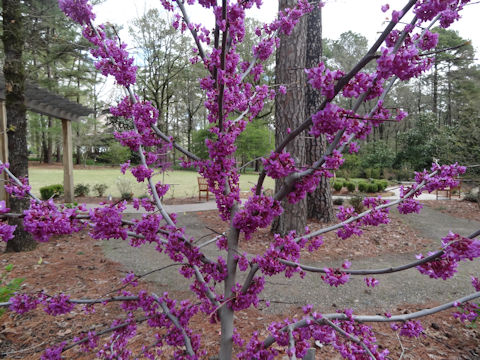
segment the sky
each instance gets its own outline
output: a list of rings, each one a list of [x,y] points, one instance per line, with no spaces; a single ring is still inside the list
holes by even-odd
[[[343,32],[350,30],[357,32],[367,37],[371,44],[382,28],[390,12],[382,13],[380,7],[386,3],[390,4],[390,9],[399,9],[407,2],[404,0],[326,0],[326,4],[323,9],[323,33],[325,38],[336,39]],[[104,3],[95,7],[98,22],[110,22],[124,25],[126,30],[132,18],[140,16],[148,9],[154,7],[161,8],[160,0],[106,0]],[[480,47],[480,34],[478,23],[480,16],[480,2],[466,7],[462,13],[462,19],[454,24],[451,29],[457,30],[462,37],[472,40],[477,51]],[[278,0],[265,0],[261,11],[250,11],[248,15],[265,22],[272,21],[277,13]],[[209,15],[202,9],[196,8],[188,13],[194,22],[200,22]],[[123,37],[128,38],[126,31]]]
[[[369,46],[373,43],[385,26],[392,10],[400,10],[407,0],[326,0],[322,12],[323,38],[338,39],[341,33],[351,30],[364,36],[369,40]],[[108,22],[123,25],[124,29],[120,33],[121,39],[128,44],[131,39],[127,29],[133,19],[142,15],[149,9],[155,7],[161,10],[160,0],[106,0],[101,4],[94,7],[94,11],[97,15],[96,24]],[[460,36],[471,41],[476,51],[477,64],[480,56],[480,32],[478,24],[480,17],[480,1],[472,0],[473,5],[466,6],[462,13],[462,18],[449,28],[458,31]],[[250,10],[247,16],[253,17],[262,22],[270,22],[275,18],[278,7],[278,0],[263,0],[264,4],[261,10]],[[208,12],[199,6],[195,6],[194,10],[190,9],[189,14],[192,22],[202,22],[206,19],[212,19]],[[383,13],[380,8],[387,2],[390,6],[390,11]]]

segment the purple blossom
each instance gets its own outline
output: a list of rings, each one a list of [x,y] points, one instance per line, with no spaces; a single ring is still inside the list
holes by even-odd
[[[61,360],[62,358],[61,353],[62,355],[63,350],[66,345],[66,342],[62,342],[62,343],[55,347],[49,348],[47,348],[41,357],[41,360]]]
[[[295,162],[289,153],[284,152],[280,153],[272,152],[270,156],[266,159],[262,159],[265,171],[266,171],[267,175],[274,179],[282,178],[287,176],[292,172],[296,171]]]
[[[333,286],[337,287],[346,283],[349,281],[349,274],[343,272],[338,269],[328,268],[324,268],[325,273],[326,274],[321,276],[321,277],[323,281],[331,286]]]
[[[396,324],[392,324],[392,329],[395,330],[400,329],[400,333],[399,331],[400,336],[404,336],[412,338],[414,337],[418,337],[422,334],[424,329],[419,321],[407,321],[400,326]]]
[[[88,4],[88,0],[59,0],[59,6],[62,11],[69,17],[74,21],[81,25],[88,24],[95,19],[95,15],[92,11],[92,5]]]
[[[379,284],[379,281],[376,279],[372,277],[365,277],[364,280],[367,286],[367,287],[371,287],[373,288]]]
[[[41,242],[47,242],[54,235],[65,235],[80,231],[84,226],[76,217],[79,210],[84,210],[86,209],[82,206],[71,208],[62,207],[58,208],[51,198],[48,201],[38,202],[32,200],[29,209],[24,211],[24,227],[26,231],[30,232],[35,240]]]
[[[40,302],[40,300],[27,294],[16,293],[13,297],[10,298],[10,304],[9,309],[19,314],[23,314],[36,308]]]
[[[60,294],[55,296],[47,298],[43,303],[45,312],[50,315],[55,316],[68,313],[74,308],[74,304],[70,302],[69,303],[70,295]]]
[[[14,232],[17,226],[15,225],[10,225],[4,222],[0,222],[0,237],[1,241],[7,242],[12,239],[14,238]]]

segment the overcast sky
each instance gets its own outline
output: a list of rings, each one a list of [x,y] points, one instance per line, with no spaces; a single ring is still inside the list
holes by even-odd
[[[327,0],[323,12],[323,27],[324,37],[335,39],[343,32],[350,30],[360,33],[368,38],[371,43],[384,26],[384,22],[391,12],[382,13],[380,7],[386,3],[390,3],[390,9],[399,9],[407,2],[404,0]],[[102,4],[95,7],[98,22],[104,22],[108,21],[124,25],[126,29],[132,19],[141,15],[150,8],[155,7],[161,8],[160,0],[107,0]],[[480,30],[478,24],[480,17],[480,2],[466,7],[462,14],[462,19],[450,28],[458,31],[462,37],[472,40],[476,50],[480,45]],[[250,11],[249,15],[254,17],[261,21],[267,22],[273,20],[277,10],[278,0],[265,0],[261,11]],[[205,19],[206,13],[196,7],[195,11],[190,11],[190,16],[196,23]]]
[[[385,26],[385,21],[390,17],[392,9],[399,10],[404,6],[407,0],[327,0],[322,12],[323,34],[324,38],[337,39],[340,34],[349,30],[362,34],[369,40],[369,44],[373,43]],[[129,43],[128,27],[132,19],[140,16],[153,7],[162,8],[159,0],[107,0],[100,5],[94,7],[94,11],[97,15],[96,24],[108,22],[124,25],[124,29],[121,33],[122,40]],[[478,61],[480,45],[480,28],[478,24],[480,17],[480,4],[476,0],[472,0],[473,5],[467,6],[462,13],[462,18],[449,28],[458,31],[461,37],[471,40],[476,52]],[[263,22],[271,22],[275,17],[278,6],[278,0],[263,0],[264,4],[260,12],[256,9],[249,12],[246,16],[251,16]],[[188,12],[193,22],[202,22],[210,16],[207,11],[198,6]],[[387,3],[391,6],[387,13],[383,13],[380,8]]]

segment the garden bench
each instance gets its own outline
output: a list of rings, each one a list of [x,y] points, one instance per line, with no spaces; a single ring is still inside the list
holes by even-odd
[[[456,179],[460,182],[459,183],[457,187],[448,187],[442,190],[436,190],[436,200],[438,200],[439,192],[443,192],[442,191],[446,193],[446,197],[450,200],[451,200],[452,194],[453,192],[458,191],[458,197],[461,198],[461,186],[462,180],[460,179]]]
[[[197,179],[199,191],[199,201],[201,201],[201,196],[202,192],[205,192],[206,194],[206,199],[208,202],[209,198],[209,193],[208,184],[205,178],[201,177],[198,177]]]

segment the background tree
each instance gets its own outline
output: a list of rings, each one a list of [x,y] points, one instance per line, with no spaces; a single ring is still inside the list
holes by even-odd
[[[305,67],[310,68],[318,66],[322,59],[322,11],[320,6],[314,4],[314,9],[307,17],[306,56]],[[329,179],[323,176],[317,188],[314,192],[307,194],[307,217],[325,222],[333,221],[334,217],[330,183]],[[318,136],[320,137],[306,136],[305,138],[306,164],[313,164],[320,154],[322,154],[326,151],[327,143],[325,135]],[[305,118],[308,118],[317,111],[321,103],[321,96],[314,88],[305,83]]]
[[[275,142],[278,146],[289,132],[289,129],[294,129],[303,122],[305,114],[305,76],[304,72],[306,55],[306,20],[302,18],[289,36],[280,35],[280,45],[277,50],[276,55],[275,80],[277,85],[286,85],[286,93],[278,95],[275,100]],[[299,234],[305,231],[307,215],[307,203],[304,199],[296,204],[291,204],[286,200],[282,201],[283,212],[272,224],[271,232],[283,234],[295,229]],[[298,167],[306,165],[305,138],[299,137],[288,144],[285,150],[290,153]],[[294,6],[297,1],[289,0],[279,0],[279,10]],[[278,192],[283,185],[284,181],[278,178],[275,182],[275,192]]]
[[[25,66],[23,60],[24,39],[25,35],[20,2],[15,0],[2,0],[3,16],[3,31],[2,38],[5,56],[3,72],[5,79],[6,106],[8,137],[8,160],[10,164],[10,170],[23,179],[28,177],[27,121],[26,116],[26,109],[24,103],[25,75]],[[21,219],[11,219],[10,223],[16,225],[15,238],[7,242],[7,251],[22,251],[34,249],[36,244],[31,235],[23,230],[23,225]],[[18,214],[29,207],[29,199],[9,196],[9,205],[10,209]]]

